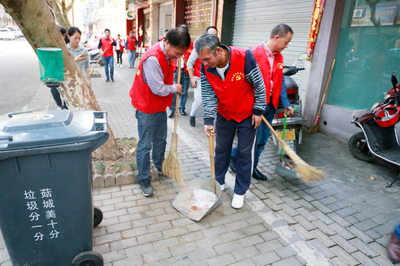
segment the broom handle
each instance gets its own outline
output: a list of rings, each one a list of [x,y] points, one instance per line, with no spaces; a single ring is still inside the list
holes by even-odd
[[[264,116],[265,115],[261,115],[261,116],[263,120],[269,128],[279,142],[285,142],[282,139],[277,133],[271,125]]]
[[[325,88],[325,89],[322,100],[320,106],[317,116],[319,117],[321,113],[322,109],[325,99],[327,92],[327,90],[329,86],[332,74],[333,69],[335,64],[335,60],[337,59],[334,59],[332,63],[328,78]]]
[[[214,152],[214,142],[212,134],[211,136],[212,130],[210,129],[208,129],[209,137],[208,135],[209,145],[210,162],[211,174],[211,179],[213,191],[214,194],[216,194],[215,179],[215,169]]]
[[[96,63],[94,67],[91,71],[89,75],[89,78],[91,76],[94,70],[98,64],[99,62],[102,58],[102,56],[100,56]],[[106,48],[103,53],[104,55],[104,52],[108,49]]]
[[[177,124],[179,108],[179,93],[176,93],[175,113],[174,122],[174,134],[176,134],[177,130]],[[181,74],[181,58],[179,58],[178,65],[178,69],[177,84],[180,84]]]

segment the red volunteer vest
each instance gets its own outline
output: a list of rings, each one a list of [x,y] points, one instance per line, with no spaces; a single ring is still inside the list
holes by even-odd
[[[120,40],[116,39],[118,40],[114,40],[118,43],[119,40],[120,44],[120,48],[119,51],[123,52],[124,48],[125,47],[121,44],[123,43],[122,39]]]
[[[266,93],[266,104],[268,105],[270,101],[271,87],[271,69],[267,55],[263,45],[259,45],[252,48],[251,49],[256,60],[258,64],[263,77]],[[275,57],[272,76],[273,76],[272,101],[273,106],[277,109],[279,102],[282,88],[283,70],[283,56],[278,51]]]
[[[202,63],[200,59],[197,59],[194,65],[194,76],[198,77],[199,79],[201,75],[200,71],[201,73],[201,63]]]
[[[171,94],[163,97],[155,94],[151,91],[150,87],[143,81],[143,63],[148,57],[152,56],[156,56],[161,67],[164,77],[164,83],[167,85],[173,85],[173,68],[168,62],[162,50],[161,51],[160,43],[156,43],[156,44],[147,50],[143,56],[139,64],[135,79],[129,94],[132,100],[132,105],[137,109],[142,112],[151,114],[149,113],[165,112],[167,107],[171,107],[173,95]]]
[[[136,49],[136,37],[134,36],[133,35],[132,40],[130,36],[128,36],[127,39],[127,49],[131,51],[137,50]]]
[[[103,55],[101,56],[105,57],[109,57],[114,55],[114,49],[112,44],[113,40],[114,39],[110,38],[108,40],[104,37],[102,37],[101,40],[102,47],[102,51],[105,51]]]
[[[187,64],[186,66],[188,60],[190,56],[192,51],[193,51],[193,43],[195,42],[191,41],[190,47],[188,49],[184,54],[183,56],[185,61],[184,66],[184,71],[187,75],[188,73],[187,68]],[[178,65],[178,60],[175,60],[173,64],[174,66],[174,71],[175,71]]]
[[[208,80],[215,92],[218,98],[218,111],[225,119],[229,120],[233,119],[239,123],[253,114],[254,98],[254,90],[252,85],[246,81],[244,70],[245,68],[245,49],[235,47],[231,47],[230,69],[227,74],[224,82],[219,75],[215,75],[211,73],[207,72],[207,68],[205,65],[205,72]]]

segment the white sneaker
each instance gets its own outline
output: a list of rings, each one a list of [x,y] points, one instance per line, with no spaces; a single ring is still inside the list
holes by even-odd
[[[244,204],[244,195],[240,195],[234,194],[231,205],[233,208],[238,209],[242,208]]]
[[[122,68],[122,64],[120,64],[120,68]]]
[[[221,192],[222,191],[226,190],[225,189],[225,184],[224,184],[220,185]]]
[[[119,63],[117,63],[117,68],[119,65]]]

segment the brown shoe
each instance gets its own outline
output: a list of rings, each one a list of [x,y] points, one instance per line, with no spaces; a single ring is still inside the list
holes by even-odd
[[[389,257],[393,262],[400,262],[400,242],[398,238],[396,237],[395,233],[392,233],[388,244],[387,245],[387,249]]]

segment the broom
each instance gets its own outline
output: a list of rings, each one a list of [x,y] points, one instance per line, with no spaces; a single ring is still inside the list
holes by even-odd
[[[325,178],[326,174],[322,171],[314,167],[309,165],[298,156],[290,147],[285,141],[281,139],[281,138],[273,128],[263,115],[262,116],[263,120],[269,128],[279,142],[280,147],[284,150],[287,155],[291,158],[293,162],[296,166],[295,170],[296,172],[301,178],[304,182],[310,182],[320,180]]]
[[[320,116],[324,102],[328,87],[329,87],[329,85],[331,77],[335,62],[335,58],[332,63],[332,65],[329,74],[322,100],[320,106],[318,113],[317,113],[315,121],[313,126],[309,129],[308,129],[306,133],[308,134],[312,134],[318,132],[319,125],[318,124]]]
[[[99,63],[102,58],[101,54],[95,65],[91,71],[89,75],[90,78],[92,74],[95,69]],[[103,53],[104,55],[104,52],[108,49],[106,48]]]
[[[177,92],[176,97],[175,110],[174,125],[174,129],[171,144],[170,151],[165,159],[162,164],[162,171],[165,175],[169,176],[177,183],[183,185],[184,183],[182,178],[182,174],[177,156],[177,148],[178,136],[176,132],[177,130],[178,115],[179,101],[179,95]],[[179,59],[178,65],[178,69],[177,84],[180,84],[181,72],[181,59]]]

